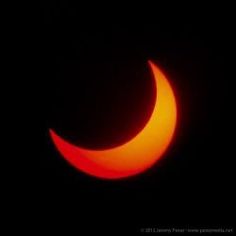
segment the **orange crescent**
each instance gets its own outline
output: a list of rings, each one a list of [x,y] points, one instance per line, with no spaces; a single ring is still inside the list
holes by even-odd
[[[127,177],[141,173],[150,167],[163,155],[171,141],[175,130],[177,115],[177,110],[175,97],[172,89],[167,79],[160,69],[150,61],[148,63],[152,70],[155,80],[157,94],[154,108],[151,117],[143,129],[131,140],[120,146],[114,148],[103,150],[91,150],[82,148],[71,144],[59,136],[52,129],[48,129],[54,144],[63,157],[74,167],[90,175],[101,178],[110,179],[117,179]]]

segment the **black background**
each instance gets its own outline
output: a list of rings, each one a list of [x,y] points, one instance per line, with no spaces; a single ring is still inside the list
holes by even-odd
[[[141,10],[125,7],[120,11],[114,6],[109,10],[98,10],[96,6],[86,9],[63,2],[58,3],[41,3],[39,19],[33,26],[34,36],[29,60],[30,76],[24,79],[26,92],[21,94],[28,106],[26,123],[29,129],[25,128],[22,138],[27,145],[27,151],[24,155],[25,164],[23,174],[24,178],[19,186],[18,193],[24,201],[20,203],[27,214],[26,224],[33,225],[35,230],[45,232],[50,228],[55,232],[63,228],[74,231],[74,235],[83,235],[93,233],[123,234],[138,233],[142,227],[232,227],[233,181],[233,139],[229,137],[233,131],[232,125],[233,97],[230,90],[233,86],[234,76],[232,64],[233,52],[233,16],[229,6],[170,6],[166,7],[153,5]],[[59,133],[75,144],[94,149],[101,149],[117,146],[130,139],[142,129],[150,116],[154,104],[155,94],[147,62],[150,58],[167,74],[176,94],[178,109],[178,121],[175,136],[165,156],[152,168],[141,175],[118,181],[107,181],[94,178],[77,171],[64,160],[55,149],[48,135],[48,130],[51,126]]]

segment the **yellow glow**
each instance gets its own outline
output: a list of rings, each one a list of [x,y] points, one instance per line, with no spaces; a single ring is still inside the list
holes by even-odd
[[[96,151],[77,147],[67,142],[57,135],[54,131],[50,129],[50,134],[55,145],[64,158],[77,168],[86,173],[97,177],[113,179],[131,176],[131,175],[138,174],[154,164],[163,154],[171,141],[175,129],[177,116],[176,101],[171,87],[165,76],[156,65],[149,61],[150,66],[154,75],[157,92],[156,101],[152,115],[146,125],[141,132],[128,142],[118,147],[110,149]]]

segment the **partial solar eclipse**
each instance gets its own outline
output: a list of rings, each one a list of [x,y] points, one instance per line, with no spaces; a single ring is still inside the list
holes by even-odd
[[[53,129],[49,129],[50,136],[56,148],[59,152],[72,166],[85,173],[99,178],[108,179],[117,179],[132,176],[143,172],[149,168],[161,158],[169,145],[172,139],[176,125],[177,113],[176,100],[171,86],[166,77],[158,67],[153,62],[149,61],[148,62],[154,76],[157,93],[154,108],[151,116],[144,128],[131,140],[117,147],[104,150],[92,150],[73,145],[57,134]]]

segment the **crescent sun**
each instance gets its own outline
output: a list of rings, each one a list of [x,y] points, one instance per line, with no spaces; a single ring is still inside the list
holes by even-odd
[[[148,61],[150,67],[154,76],[157,93],[154,108],[152,114],[144,128],[131,140],[120,146],[114,148],[102,150],[91,150],[76,146],[70,143],[58,135],[53,129],[49,129],[50,136],[56,148],[59,152],[72,166],[85,173],[99,178],[108,179],[117,179],[132,176],[143,172],[149,168],[161,158],[169,145],[172,139],[176,125],[177,115],[177,111],[176,100],[171,86],[163,72],[152,62]]]

